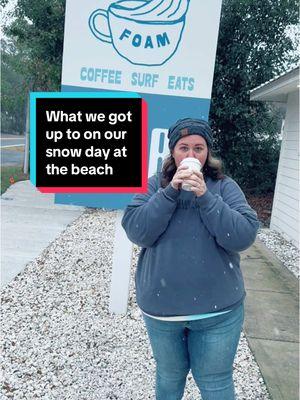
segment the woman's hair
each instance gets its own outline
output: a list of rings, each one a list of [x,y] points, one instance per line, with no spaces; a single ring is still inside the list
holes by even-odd
[[[224,179],[224,176],[222,168],[222,162],[218,159],[213,156],[210,149],[208,147],[208,153],[207,158],[202,171],[204,178],[209,177],[214,180]],[[171,181],[177,169],[174,159],[171,152],[164,161],[162,169],[161,181],[161,185],[164,189]]]

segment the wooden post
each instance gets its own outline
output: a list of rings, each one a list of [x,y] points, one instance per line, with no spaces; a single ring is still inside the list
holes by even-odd
[[[112,272],[110,294],[109,312],[117,314],[126,314],[128,301],[129,291],[130,273],[133,249],[133,245],[128,239],[124,230],[121,225],[121,222],[124,212],[123,210],[118,210],[116,219],[114,240],[113,247],[113,257]]]

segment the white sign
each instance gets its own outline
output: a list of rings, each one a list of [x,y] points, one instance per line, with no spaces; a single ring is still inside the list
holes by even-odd
[[[62,84],[66,85],[89,88],[130,91],[141,93],[163,94],[173,96],[201,98],[210,99],[221,5],[221,0],[162,0],[106,1],[92,0],[85,2],[74,0],[68,0],[66,13]]]

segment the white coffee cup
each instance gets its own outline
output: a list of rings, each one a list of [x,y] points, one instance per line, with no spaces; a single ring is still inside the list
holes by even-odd
[[[180,165],[187,165],[191,171],[201,171],[202,166],[199,160],[195,158],[191,157],[186,157],[188,158],[184,158],[180,163]],[[183,182],[182,185],[182,189],[186,191],[191,191],[191,186],[188,184]]]

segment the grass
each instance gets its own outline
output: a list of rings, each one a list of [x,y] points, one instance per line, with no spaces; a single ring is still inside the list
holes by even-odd
[[[29,179],[29,174],[24,174],[23,171],[23,167],[21,166],[2,166],[1,169],[1,195],[7,190],[9,186],[16,182]]]

